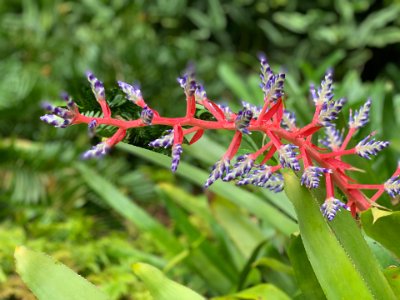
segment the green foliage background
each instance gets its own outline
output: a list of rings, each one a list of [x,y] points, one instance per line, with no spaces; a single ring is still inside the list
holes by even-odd
[[[355,159],[356,163],[368,171],[358,179],[379,182],[385,180],[395,167],[400,151],[399,125],[400,121],[400,43],[400,4],[396,1],[361,0],[357,1],[287,1],[283,0],[187,1],[183,0],[133,1],[122,0],[110,1],[91,0],[77,1],[0,1],[0,299],[28,299],[33,297],[14,272],[12,254],[15,246],[21,244],[50,253],[99,286],[114,299],[150,299],[144,287],[130,272],[130,265],[137,261],[143,261],[168,270],[173,278],[194,288],[206,295],[215,295],[217,291],[207,288],[207,280],[193,272],[185,258],[177,258],[173,266],[150,234],[109,208],[109,204],[83,177],[76,164],[81,153],[97,140],[90,141],[81,125],[58,131],[39,122],[41,100],[57,100],[60,92],[66,90],[77,100],[85,101],[88,97],[88,86],[83,75],[89,68],[105,83],[115,109],[125,104],[117,90],[115,81],[140,82],[145,99],[163,114],[175,117],[184,112],[184,99],[176,80],[189,61],[195,63],[198,76],[204,83],[210,98],[236,106],[241,99],[257,104],[262,100],[258,88],[258,51],[265,52],[276,69],[287,69],[287,107],[295,109],[302,123],[311,117],[307,95],[309,83],[318,83],[327,68],[335,67],[336,97],[345,96],[350,100],[347,109],[359,106],[369,95],[374,100],[371,127],[363,131],[377,130],[380,137],[392,141],[391,148],[372,163]],[[177,209],[160,195],[160,184],[175,185],[179,192],[190,194],[202,204],[205,200],[203,192],[192,183],[118,148],[104,160],[85,163],[156,219],[178,240],[183,240],[184,249],[191,249],[196,234],[185,233],[184,228],[190,224],[220,252],[227,251],[237,266],[220,266],[238,271],[242,257],[248,258],[248,249],[238,248],[243,252],[235,257],[235,251],[225,249],[231,228],[226,219],[217,216],[211,231],[194,211]],[[282,275],[269,265],[261,274],[250,274],[247,283],[272,282],[293,296],[297,294],[293,279]],[[262,222],[260,232],[271,239],[266,254],[283,263],[289,263],[284,250],[289,243],[287,235],[274,234],[274,228]],[[131,132],[129,143],[143,147],[164,129]],[[184,156],[184,160],[206,171],[213,164],[197,149]],[[292,207],[283,205],[262,191],[254,190],[255,194],[279,209],[293,221]],[[252,227],[248,211],[239,205],[246,225]],[[228,137],[222,134],[216,146],[223,146]],[[382,203],[396,209],[397,205],[384,198]]]

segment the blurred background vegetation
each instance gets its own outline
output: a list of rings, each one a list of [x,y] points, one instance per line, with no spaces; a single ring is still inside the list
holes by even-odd
[[[50,253],[105,290],[112,299],[150,299],[143,287],[130,272],[130,265],[136,261],[145,261],[168,270],[174,278],[208,295],[215,295],[215,289],[208,288],[201,276],[194,276],[191,268],[186,266],[185,255],[177,257],[172,267],[154,240],[154,236],[123,217],[101,196],[77,165],[80,153],[89,148],[91,143],[82,125],[59,131],[39,122],[41,100],[56,100],[61,91],[67,91],[76,99],[87,97],[88,86],[83,75],[86,70],[91,69],[113,93],[117,80],[140,82],[145,99],[165,115],[176,116],[184,112],[184,99],[176,80],[189,61],[195,63],[198,77],[204,82],[209,98],[238,107],[241,99],[257,104],[263,100],[258,89],[258,52],[265,52],[273,66],[287,71],[287,107],[295,109],[302,123],[312,116],[307,93],[310,82],[318,83],[327,68],[334,67],[337,97],[346,96],[350,102],[347,109],[358,106],[371,96],[373,101],[371,129],[377,130],[381,138],[393,141],[391,148],[372,164],[359,162],[372,173],[360,175],[380,183],[392,173],[400,152],[399,126],[400,122],[400,3],[396,1],[357,0],[319,1],[282,0],[188,1],[182,0],[134,1],[122,0],[108,1],[94,0],[72,1],[43,0],[7,1],[0,1],[0,299],[34,299],[15,273],[12,255],[15,245],[22,244]],[[173,234],[188,249],[199,241],[191,239],[184,221],[195,225],[202,239],[207,239],[217,251],[227,251],[240,270],[240,260],[227,240],[232,229],[216,215],[210,231],[202,216],[189,209],[175,209],[165,198],[165,185],[173,186],[175,191],[206,205],[204,195],[199,187],[123,150],[114,150],[110,156],[100,161],[84,163],[145,211]],[[272,227],[263,224],[262,231],[272,239],[268,254],[283,263],[287,258],[284,250],[288,237],[271,233]],[[212,163],[199,152],[183,156],[185,160],[206,171]],[[286,277],[272,276],[270,271],[270,276],[278,286],[295,295],[296,291]],[[142,147],[150,138],[141,132],[129,141]],[[252,228],[251,215],[248,211],[241,211],[246,224]],[[293,219],[290,208],[279,208]],[[271,201],[271,195],[262,194],[264,201]],[[223,146],[225,137],[221,135],[219,144]],[[240,247],[245,258],[249,251]],[[229,284],[222,292],[230,291]],[[389,206],[388,198],[382,201]]]

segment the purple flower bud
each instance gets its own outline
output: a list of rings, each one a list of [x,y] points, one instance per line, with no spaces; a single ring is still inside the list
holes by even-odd
[[[235,121],[235,125],[236,129],[240,131],[245,134],[249,134],[251,133],[248,129],[248,127],[253,117],[253,112],[244,108],[243,110],[239,111],[239,112],[236,117]]]
[[[312,90],[311,93],[314,101],[316,105],[323,105],[324,103],[328,103],[332,100],[333,96],[333,89],[332,82],[333,84],[332,75],[332,71],[328,70],[323,81],[321,82],[321,86],[318,90],[318,99]]]
[[[154,114],[152,110],[146,106],[145,106],[142,111],[140,117],[144,124],[149,125],[151,125],[152,119],[153,121]]]
[[[296,157],[297,154],[294,150],[298,148],[298,147],[292,144],[288,144],[284,145],[281,145],[279,149],[278,148],[279,156],[279,160],[282,167],[287,167],[292,169],[295,171],[299,171],[300,169],[300,165],[298,160]]]
[[[94,76],[94,74],[89,71],[86,73],[87,78],[90,83],[92,90],[95,96],[98,101],[105,98],[105,91],[103,83]]]
[[[149,146],[156,148],[161,148],[159,147],[167,148],[172,146],[174,138],[174,134],[172,129],[167,131],[168,134],[165,135],[149,143]]]
[[[350,210],[349,209],[346,204],[335,198],[332,197],[325,200],[320,209],[324,217],[325,217],[329,220],[327,221],[332,221],[335,217],[338,211],[340,211],[343,207],[343,209]]]
[[[400,193],[400,177],[398,176],[391,178],[384,183],[384,188],[388,195],[393,198],[399,195]]]
[[[267,188],[273,192],[277,193],[283,191],[284,186],[284,182],[282,174],[278,173],[273,173],[269,179],[263,186],[265,188]]]
[[[320,182],[320,178],[323,174],[324,173],[329,173],[333,172],[329,169],[315,166],[310,166],[305,169],[303,174],[301,178],[301,185],[305,185],[309,189],[318,187]]]
[[[250,110],[252,112],[254,120],[255,119],[257,119],[260,114],[262,110],[262,107],[253,105],[254,104],[249,103],[245,101],[243,101],[241,102],[244,109],[245,110]]]
[[[318,119],[319,124],[323,125],[324,126],[332,126],[333,124],[332,122],[336,120],[338,117],[338,115],[346,102],[346,99],[342,98],[337,101],[323,102],[321,110]]]
[[[369,114],[371,105],[371,101],[369,98],[364,105],[360,108],[360,110],[355,112],[353,118],[352,111],[350,111],[349,122],[349,127],[352,128],[358,129],[365,126],[368,123],[369,119]]]
[[[172,159],[171,168],[172,172],[176,172],[177,168],[179,164],[181,155],[183,151],[182,148],[181,144],[174,144],[172,148]]]
[[[187,96],[191,96],[194,95],[196,90],[198,86],[195,79],[194,68],[190,66],[186,72],[182,77],[178,77],[177,80],[180,85],[183,89],[184,91]]]
[[[71,120],[62,118],[53,114],[47,114],[40,117],[40,119],[46,123],[53,126],[57,128],[64,128],[71,124]]]
[[[297,129],[296,124],[296,118],[294,113],[289,111],[285,109],[283,112],[281,123],[283,127],[291,131],[295,130]]]
[[[253,167],[253,171],[240,180],[235,183],[238,185],[243,185],[252,184],[258,186],[264,186],[266,183],[270,178],[272,174],[271,169],[271,167],[266,165],[260,165],[262,166],[258,166],[254,169]]]
[[[389,142],[385,141],[377,141],[371,136],[373,135],[368,135],[367,137],[362,140],[356,145],[355,150],[356,148],[356,153],[360,156],[367,159],[371,159],[371,156],[375,156],[380,151],[389,146]]]
[[[110,150],[110,146],[105,142],[102,142],[94,146],[89,150],[83,153],[82,155],[82,159],[89,159],[96,158],[100,158],[106,155]]]
[[[207,95],[203,85],[199,84],[196,86],[195,95],[196,102],[201,103],[205,99],[207,99]]]
[[[126,98],[131,101],[137,104],[139,100],[143,99],[142,96],[142,94],[140,88],[136,85],[131,85],[127,83],[120,81],[118,81],[118,84],[122,91],[126,94]]]
[[[47,102],[42,102],[41,105],[43,109],[47,110],[52,113],[64,119],[72,119],[73,115],[69,110],[64,108],[53,106],[51,103]]]
[[[217,104],[218,106],[223,112],[226,120],[231,121],[233,120],[233,113],[231,109],[230,109],[228,105],[222,104]]]
[[[89,137],[94,137],[95,135],[95,130],[97,126],[97,121],[95,120],[93,120],[88,123],[88,133]]]
[[[60,95],[61,99],[65,101],[67,105],[67,107],[70,111],[74,111],[76,107],[76,105],[74,101],[72,99],[68,94],[69,93],[63,92]]]
[[[335,150],[339,149],[343,141],[343,129],[340,133],[340,131],[336,129],[335,125],[333,124],[332,126],[326,127],[325,128],[326,137],[322,139],[319,139],[319,142],[324,146],[330,149],[331,150]]]
[[[230,162],[230,160],[226,158],[222,158],[222,159],[218,161],[213,165],[212,170],[207,180],[204,185],[204,188],[207,188],[217,180],[229,172]]]
[[[252,168],[254,163],[254,160],[250,158],[249,154],[245,154],[245,155],[237,157],[237,160],[233,167],[232,167],[223,179],[225,181],[230,181],[238,177],[240,177],[248,174]]]

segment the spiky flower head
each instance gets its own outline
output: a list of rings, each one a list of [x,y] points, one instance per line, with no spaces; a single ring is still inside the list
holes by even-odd
[[[337,199],[333,197],[330,198],[326,199],[324,203],[322,204],[320,209],[324,217],[325,217],[329,220],[327,221],[332,221],[335,217],[338,211],[340,211],[343,207],[343,209],[350,210],[349,209],[346,204]]]
[[[286,145],[281,145],[279,149],[278,148],[279,156],[279,160],[282,167],[287,167],[292,169],[295,171],[299,171],[300,169],[300,165],[298,160],[296,157],[297,155],[295,151],[298,147],[292,144],[284,144]]]
[[[321,109],[320,113],[318,117],[318,123],[324,126],[332,126],[334,121],[338,118],[338,115],[346,102],[346,98],[341,98],[340,100],[327,102],[322,103]]]
[[[131,85],[127,83],[120,81],[118,81],[118,84],[121,89],[125,94],[126,95],[126,99],[131,101],[136,104],[143,100],[142,94],[140,89],[138,85]]]
[[[236,163],[234,165],[229,171],[223,179],[225,181],[230,181],[238,177],[244,176],[245,175],[249,173],[253,166],[254,162],[254,160],[247,154],[237,157]]]
[[[335,150],[339,149],[343,141],[343,131],[341,131],[337,130],[334,124],[331,126],[325,127],[325,132],[326,136],[322,139],[319,139],[319,143],[328,148],[331,150]]]
[[[182,145],[180,144],[174,144],[172,148],[172,152],[171,156],[172,156],[171,168],[172,172],[176,172],[177,169],[179,164],[181,155],[183,151],[182,149]]]
[[[262,110],[262,107],[254,105],[245,101],[242,101],[242,106],[245,110],[249,110],[251,111],[253,115],[252,117],[255,119],[257,119]]]
[[[324,104],[325,103],[329,103],[332,99],[334,94],[333,93],[333,88],[332,71],[330,70],[329,69],[325,75],[324,81],[323,79],[317,93],[313,85],[311,85],[310,90],[315,105],[319,106]]]
[[[268,180],[263,186],[263,187],[268,189],[275,193],[282,192],[284,187],[284,184],[283,175],[279,173],[273,173]]]
[[[373,139],[373,134],[370,134],[365,138],[358,143],[355,148],[357,154],[362,157],[367,159],[371,159],[371,156],[375,156],[380,151],[389,146],[389,142],[385,141],[376,141],[374,137]]]
[[[97,126],[97,121],[95,120],[93,120],[88,123],[88,133],[89,137],[94,137],[95,135],[95,130]]]
[[[261,72],[260,76],[261,80],[261,87],[264,93],[264,99],[269,100],[274,102],[283,96],[283,87],[285,78],[285,74],[283,73],[274,74],[264,54],[260,54],[259,56],[261,67]]]
[[[111,148],[110,147],[107,143],[107,141],[104,141],[94,146],[89,150],[88,150],[82,154],[82,158],[84,159],[99,158],[104,156],[109,152]]]
[[[309,189],[318,187],[320,182],[320,177],[325,173],[329,173],[333,172],[329,169],[316,166],[310,166],[305,169],[301,178],[301,185],[305,185]]]
[[[399,195],[400,193],[400,177],[398,176],[396,176],[391,178],[384,183],[384,188],[388,195],[393,198]]]
[[[244,177],[236,182],[237,185],[243,185],[252,184],[258,186],[264,186],[271,176],[272,174],[271,167],[266,165],[260,165],[256,167],[254,167],[252,172],[248,174]]]
[[[40,119],[44,122],[57,128],[64,128],[71,124],[71,121],[68,119],[64,119],[53,114],[46,114],[40,117]]]
[[[236,129],[240,131],[245,134],[250,134],[250,130],[249,132],[248,127],[249,126],[251,121],[253,117],[253,113],[251,110],[244,108],[243,110],[239,111],[239,112],[236,117],[235,121],[235,125]]]
[[[151,125],[154,115],[153,110],[151,110],[147,105],[145,106],[144,106],[141,112],[141,113],[140,117],[144,124],[149,125]]]
[[[228,121],[232,121],[233,119],[233,112],[228,105],[222,104],[217,104],[217,106],[221,109],[224,114],[226,120]]]
[[[207,188],[212,184],[218,179],[223,177],[223,176],[229,172],[230,162],[231,161],[227,158],[223,158],[219,160],[213,165],[210,175],[204,185],[204,188]]]
[[[188,66],[187,70],[183,76],[182,77],[178,77],[177,80],[180,85],[183,89],[187,97],[188,96],[193,96],[198,86],[195,79],[195,75],[194,68],[193,66]]]
[[[365,126],[368,123],[369,119],[369,114],[371,106],[371,101],[369,98],[362,107],[357,111],[356,110],[353,117],[352,112],[350,109],[349,122],[349,127],[352,128],[358,129]]]
[[[98,101],[100,100],[104,100],[105,96],[105,91],[103,83],[98,79],[96,78],[92,72],[88,71],[87,70],[86,75],[88,80],[91,86],[92,91]]]
[[[283,127],[291,131],[293,131],[297,129],[296,124],[296,117],[294,113],[295,112],[291,112],[285,109],[283,112],[281,123]]]
[[[174,139],[174,133],[172,129],[170,130],[166,130],[167,134],[149,143],[150,148],[151,147],[158,148],[164,147],[162,148],[167,148],[172,146]]]
[[[199,84],[197,84],[195,92],[195,99],[197,103],[202,103],[203,101],[203,100],[207,99],[207,95],[203,85]]]

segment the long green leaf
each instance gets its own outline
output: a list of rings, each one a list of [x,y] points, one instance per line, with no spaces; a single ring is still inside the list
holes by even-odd
[[[77,163],[76,166],[82,175],[83,178],[86,182],[95,192],[99,194],[106,203],[117,212],[137,226],[141,230],[151,234],[155,242],[169,255],[175,255],[184,249],[183,248],[167,229],[160,223],[150,216],[141,208],[123,194],[112,184],[83,163]]]
[[[315,275],[311,265],[309,261],[302,241],[300,235],[292,235],[289,246],[287,252],[294,270],[295,276],[297,280],[299,286],[305,299],[309,299],[322,300],[326,299],[325,295]]]
[[[383,245],[388,249],[392,251],[400,259],[400,241],[399,237],[400,219],[400,212],[384,212],[377,209],[372,209],[362,213],[361,218],[362,224],[365,231],[368,235]]]
[[[15,253],[16,264],[17,272],[39,300],[104,300],[110,299],[92,284],[82,277],[67,267],[46,254],[30,250],[25,247],[21,246],[16,248]]]
[[[255,195],[231,184],[218,181],[211,186],[210,190],[228,199],[237,205],[246,209],[261,219],[268,224],[270,224],[280,232],[288,236],[299,228],[297,226],[292,220],[275,208],[269,205]],[[128,152],[141,157],[147,160],[164,167],[169,168],[171,159],[164,155],[152,151],[126,144],[120,143],[117,147]],[[202,187],[209,174],[184,162],[181,162],[178,169],[177,174]]]
[[[161,271],[154,267],[150,265],[143,263],[137,263],[133,265],[133,270],[136,275],[143,281],[150,292],[152,296],[155,300],[172,300],[176,299],[183,300],[204,300],[206,299],[192,290],[178,283],[171,280],[164,275]]]
[[[297,212],[302,239],[311,264],[322,288],[329,299],[395,299],[393,292],[388,286],[387,282],[381,279],[379,274],[375,278],[379,281],[375,284],[373,284],[369,275],[365,273],[365,269],[368,269],[368,265],[360,269],[360,265],[362,260],[355,262],[356,258],[351,251],[356,251],[357,255],[362,255],[361,249],[346,249],[343,247],[357,247],[357,245],[352,245],[353,241],[341,238],[339,241],[336,235],[340,234],[338,225],[335,233],[319,211],[319,205],[308,190],[300,185],[298,178],[291,172],[285,172],[285,190],[288,196],[292,201]],[[345,232],[346,235],[351,234],[358,234],[353,232]],[[373,262],[371,265],[375,273],[376,270]],[[332,222],[341,222],[336,219]],[[377,287],[381,283],[382,288]],[[351,283],[351,288],[348,287],[349,283]]]

